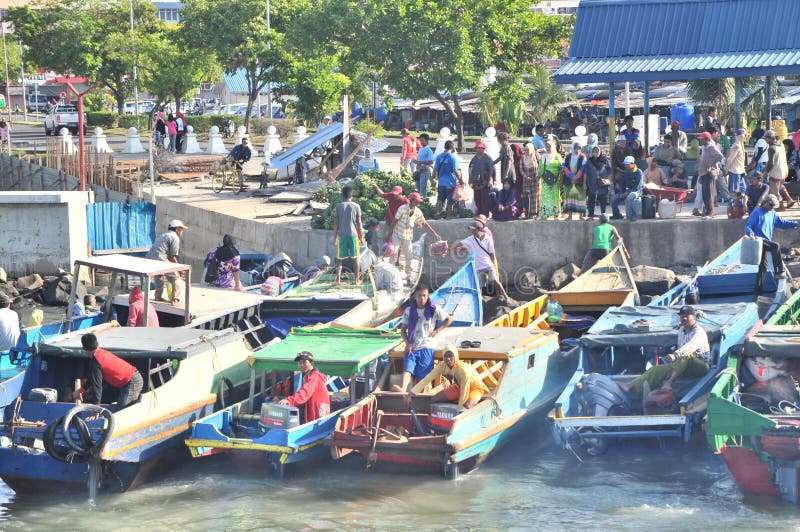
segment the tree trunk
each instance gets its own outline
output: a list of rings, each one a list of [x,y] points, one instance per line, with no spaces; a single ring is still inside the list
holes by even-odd
[[[464,147],[464,120],[463,111],[460,105],[460,101],[457,96],[453,99],[456,117],[456,122],[458,138],[458,148],[459,152],[463,152],[465,148]]]
[[[124,105],[125,101],[124,97],[121,92],[112,89],[113,94],[117,103],[118,111],[119,116],[124,114]]]

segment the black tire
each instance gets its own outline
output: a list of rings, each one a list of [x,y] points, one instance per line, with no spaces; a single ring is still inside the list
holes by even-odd
[[[221,167],[212,173],[211,181],[212,189],[214,193],[219,193],[225,188],[226,175],[225,168]]]
[[[45,125],[45,134],[46,136],[50,136],[52,132],[52,130],[48,129]]]

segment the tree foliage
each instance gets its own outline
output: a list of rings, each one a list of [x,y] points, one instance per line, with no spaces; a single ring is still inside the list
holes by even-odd
[[[530,88],[530,93],[528,101],[528,108],[534,123],[543,123],[548,120],[555,119],[558,112],[564,104],[576,101],[574,96],[553,81],[550,71],[546,68],[542,66],[535,66],[527,77],[527,83]]]
[[[720,123],[726,123],[728,118],[734,115],[735,97],[735,78],[717,78],[713,79],[690,80],[687,84],[689,96],[695,101],[703,105],[716,107],[718,112],[718,119]],[[741,110],[743,117],[743,123],[747,122],[749,118],[758,119],[764,118],[766,107],[766,85],[764,79],[760,77],[746,77],[740,78],[742,91]],[[783,89],[777,81],[773,81],[772,88],[772,99],[782,96]]]

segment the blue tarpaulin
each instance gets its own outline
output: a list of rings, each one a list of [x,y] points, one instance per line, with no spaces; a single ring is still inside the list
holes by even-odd
[[[299,327],[312,326],[321,323],[327,323],[332,321],[337,317],[333,316],[328,317],[319,316],[315,317],[298,317],[276,318],[269,318],[264,321],[266,327],[269,331],[273,338],[285,338],[293,327]]]
[[[132,203],[112,202],[87,204],[87,228],[89,242],[93,251],[103,250],[141,248],[150,247],[155,239],[155,205],[149,202]]]

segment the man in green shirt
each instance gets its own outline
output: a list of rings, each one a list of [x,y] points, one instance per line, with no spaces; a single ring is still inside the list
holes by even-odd
[[[582,267],[582,272],[586,272],[596,264],[601,259],[610,253],[612,248],[611,245],[613,238],[617,239],[618,244],[623,244],[623,239],[613,225],[609,223],[607,216],[602,213],[599,218],[599,224],[593,228],[593,243],[592,248],[588,251],[583,260]]]

